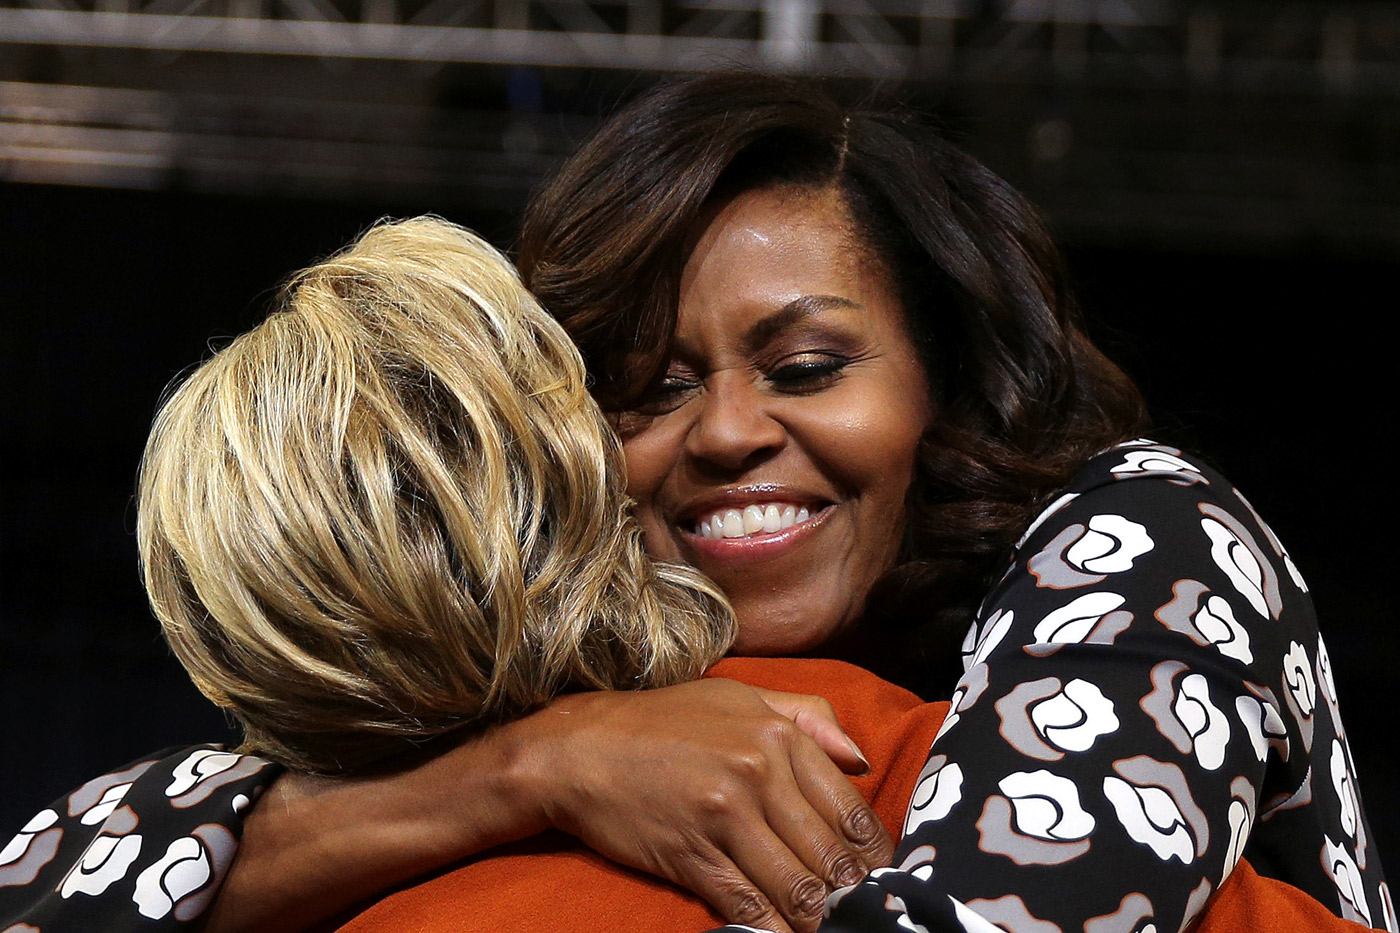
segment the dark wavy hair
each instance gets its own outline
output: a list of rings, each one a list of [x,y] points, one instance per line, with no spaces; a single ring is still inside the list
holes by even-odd
[[[646,93],[610,119],[535,197],[527,209],[519,244],[519,263],[526,283],[579,344],[603,407],[625,412],[663,376],[676,319],[680,274],[709,207],[743,192],[777,185],[839,189],[862,235],[893,271],[911,333],[920,349],[936,416],[922,440],[911,487],[902,556],[868,595],[861,629],[868,637],[841,647],[842,654],[928,696],[945,692],[959,673],[957,647],[980,602],[1006,567],[1013,545],[1039,509],[1090,455],[1145,430],[1145,408],[1135,385],[1087,339],[1063,263],[1037,211],[1016,190],[918,116],[899,107],[847,107],[812,82],[748,73],[728,73],[668,82]]]

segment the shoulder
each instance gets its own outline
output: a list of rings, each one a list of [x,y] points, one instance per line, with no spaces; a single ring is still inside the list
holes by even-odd
[[[1144,657],[1192,659],[1235,678],[1280,689],[1279,667],[1299,667],[1312,651],[1324,658],[1315,612],[1304,581],[1278,539],[1234,486],[1210,465],[1179,450],[1142,439],[1119,445],[1088,460],[1068,487],[1043,510],[1021,540],[1000,582],[991,589],[965,642],[965,666],[978,655],[986,634],[1015,627],[1024,651],[1038,656],[1056,651],[1064,644],[1142,649]],[[1112,654],[1121,659],[1130,651],[1116,649]]]
[[[1141,509],[1150,509],[1153,503],[1187,503],[1210,502],[1229,511],[1253,513],[1251,509],[1230,483],[1217,471],[1202,460],[1179,449],[1143,438],[1123,443],[1093,456],[1079,467],[1068,485],[1033,520],[1017,544],[1017,549],[1022,550],[1044,536],[1046,526],[1056,527],[1052,520],[1074,504],[1079,512],[1088,504],[1122,503]]]
[[[1161,566],[1166,573],[1183,572],[1196,560],[1225,577],[1258,615],[1278,620],[1290,590],[1295,596],[1308,593],[1306,583],[1276,535],[1243,495],[1228,479],[1200,458],[1145,438],[1123,443],[1090,459],[1079,469],[1068,487],[1037,516],[1017,545],[1017,560],[1050,577],[1041,584],[1060,588],[1133,567],[1140,557],[1144,566]]]

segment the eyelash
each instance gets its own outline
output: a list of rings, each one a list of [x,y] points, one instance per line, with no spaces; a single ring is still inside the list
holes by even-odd
[[[844,357],[827,354],[822,354],[815,357],[788,362],[769,370],[764,377],[779,392],[796,395],[812,394],[828,387],[853,360]],[[692,376],[667,375],[656,387],[645,408],[664,411],[678,406],[680,397],[700,387],[700,381]]]
[[[815,357],[789,362],[766,373],[767,380],[782,391],[792,394],[803,394],[819,391],[832,383],[851,362],[848,358],[827,354],[822,354]]]

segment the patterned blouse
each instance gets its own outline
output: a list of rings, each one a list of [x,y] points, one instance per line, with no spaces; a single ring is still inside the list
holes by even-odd
[[[1163,933],[1186,929],[1243,854],[1259,873],[1295,885],[1346,919],[1396,933],[1396,915],[1365,820],[1330,667],[1305,582],[1272,531],[1221,475],[1171,449],[1140,439],[1093,458],[1026,532],[1004,577],[989,594],[964,644],[964,672],[911,802],[893,866],[831,896],[823,931],[948,931],[1030,933]]]
[[[1360,801],[1330,668],[1304,581],[1274,534],[1223,477],[1174,450],[1140,439],[1089,460],[1066,491],[1032,524],[964,642],[964,674],[914,794],[894,865],[832,895],[822,931],[965,931],[969,933],[1165,933],[1186,928],[1243,854],[1260,873],[1295,885],[1346,919],[1400,933]],[[0,933],[189,929],[211,899],[236,850],[242,814],[279,770],[258,759],[205,747],[156,756],[88,783],[32,819],[0,853]]]

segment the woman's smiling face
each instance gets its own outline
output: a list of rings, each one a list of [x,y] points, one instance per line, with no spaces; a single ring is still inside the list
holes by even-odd
[[[682,273],[675,338],[666,378],[643,412],[621,419],[630,486],[648,549],[655,557],[693,564],[714,579],[731,599],[741,625],[735,652],[756,655],[790,654],[818,647],[857,618],[872,584],[894,563],[903,535],[905,504],[918,442],[932,415],[927,382],[887,269],[861,240],[838,191],[770,187],[744,193],[722,205],[700,237]]]

